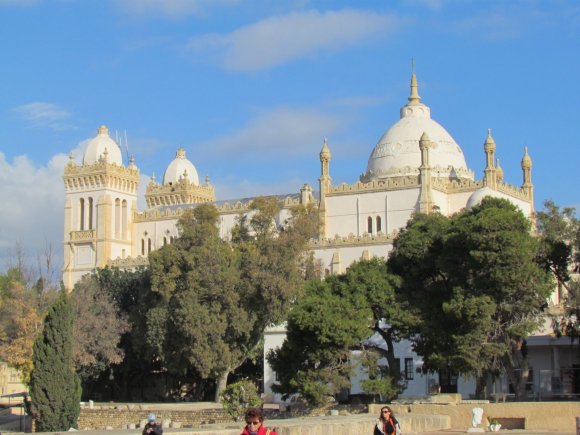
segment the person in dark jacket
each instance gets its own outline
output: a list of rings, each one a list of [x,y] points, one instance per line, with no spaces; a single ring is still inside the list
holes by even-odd
[[[163,430],[161,424],[157,423],[155,414],[149,414],[148,418],[147,419],[147,423],[144,428],[142,432],[142,435],[161,435],[163,434]]]
[[[274,430],[267,429],[263,424],[264,417],[262,409],[258,408],[250,408],[246,411],[245,416],[246,426],[243,430],[241,435],[278,435]]]
[[[387,406],[383,406],[381,409],[380,415],[375,426],[373,435],[402,435],[399,424],[391,408]]]

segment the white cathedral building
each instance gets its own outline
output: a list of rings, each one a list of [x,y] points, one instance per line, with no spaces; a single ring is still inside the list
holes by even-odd
[[[385,132],[371,152],[366,170],[355,184],[333,184],[331,177],[331,151],[326,139],[320,152],[321,170],[317,194],[307,183],[298,192],[280,197],[283,207],[278,218],[281,223],[288,217],[290,208],[297,204],[315,204],[319,209],[320,233],[318,239],[311,241],[311,248],[328,273],[342,273],[352,262],[366,258],[388,256],[398,231],[404,227],[414,212],[452,214],[479,203],[485,195],[507,198],[521,209],[528,218],[534,220],[533,188],[531,174],[532,162],[526,148],[521,162],[522,186],[508,185],[503,179],[503,171],[495,155],[496,145],[489,131],[483,146],[485,165],[483,179],[477,180],[467,165],[461,148],[445,128],[431,118],[430,108],[420,100],[416,76],[412,73],[409,101],[400,109],[400,118]],[[72,155],[64,170],[65,193],[63,282],[70,290],[83,275],[106,266],[129,268],[148,263],[147,257],[150,252],[172,242],[178,235],[176,224],[184,210],[200,203],[215,203],[220,213],[220,234],[227,239],[239,214],[248,212],[251,199],[216,202],[214,188],[207,178],[201,184],[196,169],[182,148],[178,149],[174,160],[170,162],[160,183],[152,178],[146,189],[147,210],[138,210],[137,197],[140,175],[132,157],[125,166],[120,147],[110,136],[106,127],[101,125],[95,138],[88,143],[81,163],[76,162]],[[565,371],[579,364],[566,338],[556,338],[546,330],[529,339],[531,372],[530,388],[536,396],[552,394],[557,390],[574,390],[574,385],[566,387]],[[412,352],[409,342],[397,343],[396,351],[408,386],[402,396],[414,397],[427,394],[433,384],[439,384],[446,391],[460,393],[466,398],[475,391],[474,381],[447,375],[422,375],[415,372],[422,359]],[[280,346],[285,336],[284,327],[273,327],[265,335],[265,350]],[[265,361],[264,390],[268,394],[275,377]],[[508,392],[508,386],[504,380],[493,386],[497,391]],[[560,303],[559,295],[555,292],[550,301],[553,306]],[[355,380],[351,393],[355,394],[361,391]]]

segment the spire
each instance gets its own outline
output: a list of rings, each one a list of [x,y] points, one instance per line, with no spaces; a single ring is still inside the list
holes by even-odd
[[[408,96],[409,104],[420,104],[420,97],[418,91],[418,84],[416,76],[414,70],[414,60],[412,60],[412,67],[411,88],[411,92],[409,98]]]
[[[486,161],[486,165],[484,171],[484,185],[489,187],[496,190],[497,184],[497,178],[495,166],[495,155],[496,145],[494,140],[491,134],[491,129],[489,127],[487,137],[484,143],[484,149]]]
[[[528,153],[528,148],[529,147],[525,146],[524,153],[524,155],[521,162],[522,169],[527,169],[531,168],[532,164],[532,162],[531,158]]]
[[[484,149],[487,153],[489,151],[493,151],[496,149],[496,145],[491,133],[491,128],[488,128],[488,134],[486,140],[484,144]]]
[[[331,156],[331,154],[330,150],[328,146],[328,141],[326,137],[324,139],[323,147],[320,153],[320,159],[323,160],[330,160]]]

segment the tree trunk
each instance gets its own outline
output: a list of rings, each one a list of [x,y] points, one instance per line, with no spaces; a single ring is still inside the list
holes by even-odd
[[[526,384],[529,373],[529,367],[525,350],[525,340],[511,340],[508,353],[504,357],[504,364],[508,378],[513,387],[516,401],[520,401],[526,398]]]
[[[389,369],[389,374],[394,380],[398,382],[401,378],[401,371],[400,367],[396,365],[396,356],[394,350],[394,345],[391,332],[392,328],[386,330],[379,328],[381,327],[375,326],[374,331],[378,332],[386,343],[386,351],[382,350],[385,357],[386,357]]]
[[[230,371],[231,370],[227,369],[220,373],[216,381],[216,387],[214,401],[218,404],[221,400],[221,396],[227,386],[227,381]]]
[[[479,400],[485,400],[487,395],[487,373],[484,371],[477,376],[476,383],[475,398]]]

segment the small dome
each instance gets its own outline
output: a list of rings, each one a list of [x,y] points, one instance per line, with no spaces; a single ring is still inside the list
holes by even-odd
[[[110,138],[108,128],[103,125],[98,128],[96,137],[89,142],[84,153],[83,160],[83,165],[91,165],[99,162],[102,158],[106,158],[107,162],[122,166],[122,154],[120,148],[114,140]]]
[[[187,178],[193,185],[199,185],[199,179],[197,171],[194,165],[186,158],[186,154],[184,149],[180,147],[177,151],[175,159],[170,163],[165,172],[163,179],[163,185],[176,184],[181,178]]]
[[[496,191],[487,186],[479,189],[472,193],[467,202],[466,208],[469,209],[480,204],[485,197],[491,197],[507,199],[521,211],[523,212],[525,216],[530,217],[533,213],[533,209],[532,204],[528,202],[508,195],[501,192]]]
[[[485,197],[491,197],[507,199],[520,209],[523,210],[522,206],[519,201],[517,201],[513,198],[508,195],[494,190],[486,186],[475,191],[469,198],[466,205],[466,208],[469,209],[480,204]]]
[[[421,153],[419,142],[422,135],[426,133],[430,139],[429,154],[430,165],[433,170],[432,177],[464,178],[473,179],[473,172],[468,169],[462,150],[448,132],[430,116],[430,108],[421,102],[418,94],[415,74],[412,74],[411,93],[408,103],[400,110],[400,120],[393,125],[379,140],[372,152],[368,162],[367,171],[361,178],[362,181],[370,181],[375,179],[395,176],[418,175],[421,164]]]

